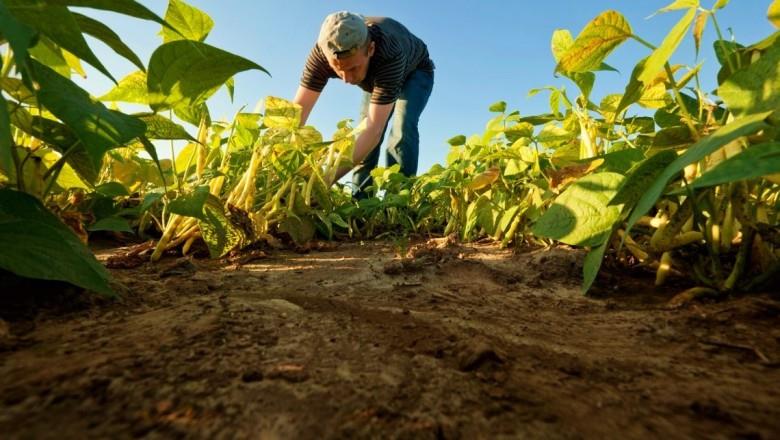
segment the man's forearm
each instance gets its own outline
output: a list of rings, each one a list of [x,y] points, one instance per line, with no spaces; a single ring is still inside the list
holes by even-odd
[[[368,155],[376,148],[382,132],[373,131],[375,130],[366,129],[358,135],[354,145],[352,161],[354,166],[350,167],[340,167],[336,174],[334,181],[330,183],[334,183],[349,172],[353,168],[363,162]]]

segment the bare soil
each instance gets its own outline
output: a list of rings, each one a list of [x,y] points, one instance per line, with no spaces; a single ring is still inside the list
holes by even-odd
[[[653,290],[652,279],[614,271],[600,279],[592,297],[580,294],[582,252],[558,248],[515,252],[488,244],[458,245],[443,239],[415,244],[403,259],[392,242],[373,242],[324,245],[309,252],[265,251],[234,262],[171,257],[158,264],[111,270],[124,294],[120,300],[103,300],[50,284],[45,292],[30,292],[24,283],[5,285],[0,303],[0,438],[16,438],[376,438],[685,438],[780,439],[780,296],[775,292],[668,308],[665,303],[683,287]],[[123,249],[99,251],[104,262]]]

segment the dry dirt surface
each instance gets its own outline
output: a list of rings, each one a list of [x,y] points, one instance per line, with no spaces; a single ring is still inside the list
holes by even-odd
[[[665,303],[682,288],[653,291],[652,280],[627,274],[602,277],[592,297],[581,296],[579,285],[583,253],[562,248],[515,252],[487,244],[459,245],[440,238],[402,249],[390,242],[327,244],[309,252],[257,251],[249,257],[223,261],[169,257],[158,264],[111,270],[124,294],[120,301],[99,300],[72,292],[23,292],[25,285],[6,285],[0,303],[0,428],[1,438],[251,438],[255,439],[386,438],[494,439],[499,438],[643,438],[780,439],[780,297],[775,292],[668,308]],[[103,262],[123,250],[100,251]]]

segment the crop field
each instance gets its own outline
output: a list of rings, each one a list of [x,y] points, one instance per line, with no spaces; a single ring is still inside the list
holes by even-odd
[[[0,0],[0,438],[767,438],[780,437],[780,30],[757,41],[736,41],[719,24],[717,15],[741,2],[677,0],[657,12],[677,19],[661,41],[644,40],[618,10],[580,19],[581,29],[557,29],[549,38],[556,76],[567,80],[567,87],[543,86],[528,93],[549,98],[548,112],[527,115],[500,101],[493,104],[483,132],[468,136],[453,130],[445,160],[411,177],[397,166],[374,168],[367,198],[358,198],[337,178],[340,169],[351,166],[355,142],[366,123],[344,118],[328,139],[321,128],[304,124],[300,105],[270,95],[252,112],[243,107],[229,120],[213,120],[209,105],[218,92],[234,93],[239,72],[268,73],[263,65],[208,42],[215,20],[183,0],[170,0],[163,16],[132,0]],[[146,63],[94,11],[160,25],[160,40]],[[595,85],[613,70],[609,56],[623,44],[634,44],[635,65],[626,84],[610,84],[611,94],[595,97]],[[117,78],[87,43],[99,41],[138,69]],[[76,80],[86,65],[112,81],[112,89],[98,97]],[[673,56],[688,38],[697,50],[691,65],[671,63]],[[780,0],[773,0],[762,19],[780,28]]]

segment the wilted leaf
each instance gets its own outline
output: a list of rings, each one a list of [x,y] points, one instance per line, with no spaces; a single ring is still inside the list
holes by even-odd
[[[697,56],[700,49],[702,37],[704,32],[709,15],[709,12],[703,11],[699,13],[696,19],[693,30],[693,34],[695,46]]]

